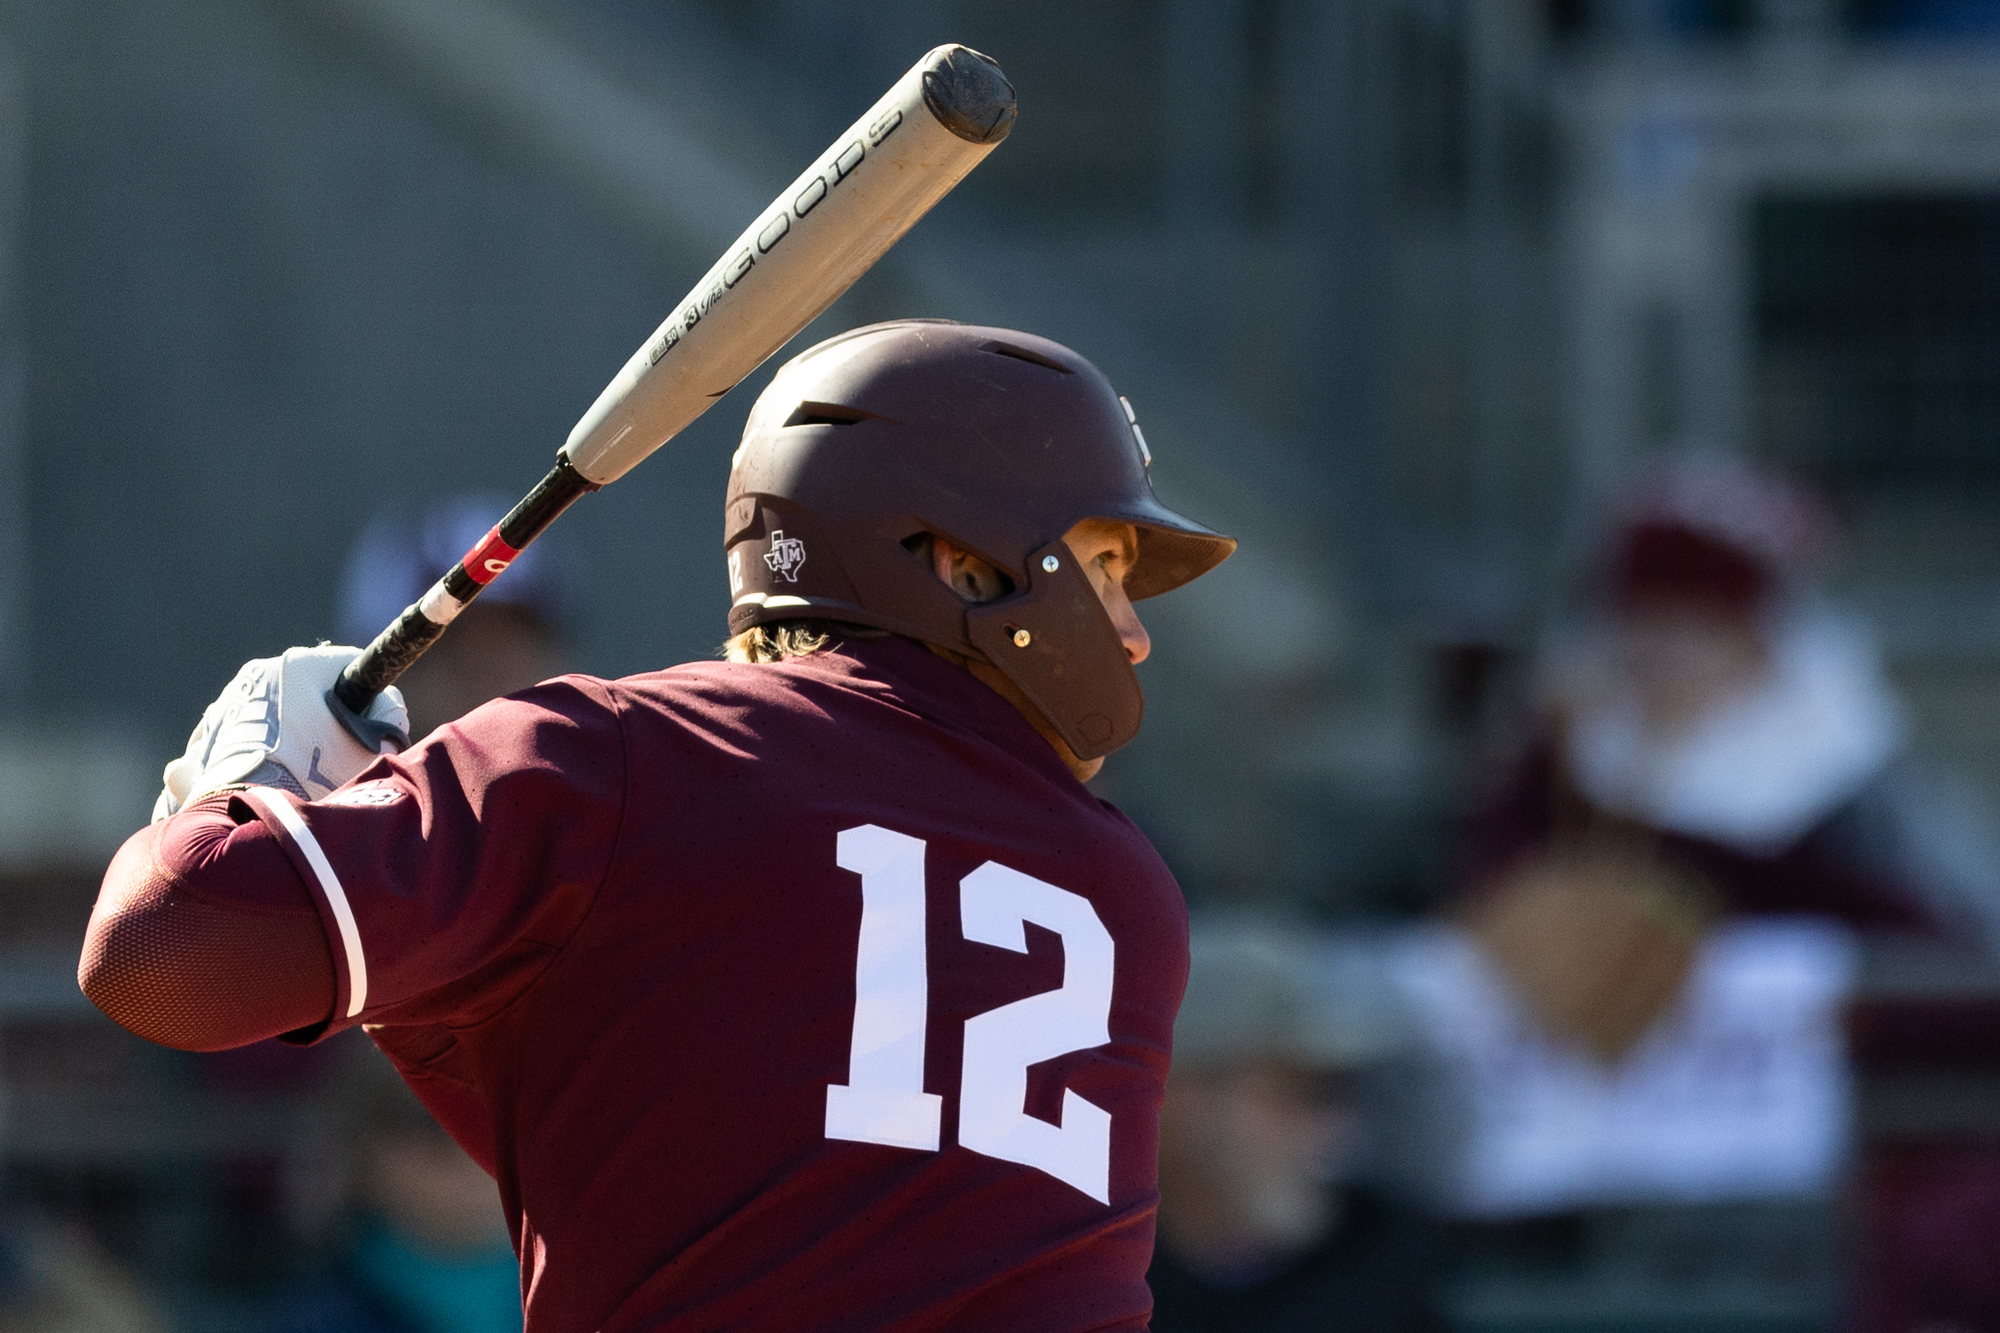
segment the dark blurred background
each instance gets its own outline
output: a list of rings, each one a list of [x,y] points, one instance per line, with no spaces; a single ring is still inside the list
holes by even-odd
[[[1455,819],[1539,643],[1567,613],[1606,504],[1645,460],[1698,448],[1782,464],[1824,486],[1850,530],[1832,586],[1873,621],[1912,718],[1912,749],[1990,813],[2000,808],[2000,2],[1938,0],[1020,0],[1008,5],[811,0],[0,0],[0,1005],[7,1175],[19,1197],[88,1225],[192,1329],[224,1329],[288,1262],[285,1220],[319,1112],[286,1079],[142,1047],[97,1018],[73,989],[74,951],[105,856],[145,817],[162,765],[240,661],[337,634],[339,571],[370,516],[461,490],[524,490],[608,378],[751,215],[927,47],[960,40],[998,58],[1018,85],[1022,117],[1007,144],[794,346],[875,318],[929,314],[1019,326],[1068,342],[1097,362],[1138,407],[1164,499],[1244,540],[1216,576],[1150,607],[1149,725],[1102,783],[1155,839],[1197,906],[1259,905],[1350,928],[1415,917],[1448,892]],[[613,676],[712,654],[726,631],[717,503],[756,375],[629,479],[577,507],[553,536],[579,571],[573,661]],[[1832,1328],[1834,1283],[1709,1312],[1460,1304],[1464,1328]],[[1961,1068],[1945,1093],[1901,1083],[1905,1103],[1954,1106],[1953,1141],[2000,1136],[2000,1083]]]

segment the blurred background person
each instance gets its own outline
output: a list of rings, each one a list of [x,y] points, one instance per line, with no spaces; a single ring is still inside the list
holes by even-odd
[[[1981,954],[2000,946],[2000,863],[1983,826],[1946,817],[1950,802],[1906,761],[1907,709],[1887,679],[1868,625],[1821,596],[1812,584],[1835,539],[1834,516],[1807,490],[1778,474],[1719,456],[1692,456],[1659,467],[1624,499],[1593,565],[1586,625],[1553,653],[1535,734],[1470,820],[1462,908],[1474,932],[1548,1031],[1613,1060],[1631,1048],[1678,996],[1709,925],[1723,918],[1764,915],[1825,917],[1874,934],[1921,935]]]
[[[1712,1285],[1764,1270],[1793,1272],[1771,1291],[1847,1284],[1868,1333],[1911,1333],[1930,1326],[1887,1311],[1946,1308],[1986,1328],[1984,1261],[2000,1241],[1999,1216],[1966,1175],[1991,1170],[1991,1153],[1892,1154],[1886,1164],[1867,1138],[1882,1122],[1856,1094],[1857,1079],[1934,1054],[1959,1076],[1992,1056],[1993,1040],[1946,1043],[1991,1008],[1963,1008],[1944,977],[1990,973],[2000,945],[2000,864],[1986,819],[1910,756],[1911,710],[1888,677],[1872,627],[1819,589],[1839,532],[1831,508],[1798,481],[1735,458],[1693,454],[1655,464],[1615,504],[1589,567],[1583,616],[1547,655],[1528,734],[1470,818],[1453,917],[1477,948],[1478,962],[1433,952],[1414,984],[1434,997],[1432,1035],[1464,1056],[1478,1147],[1468,1152],[1471,1214],[1573,1220],[1592,1264],[1641,1273],[1689,1245],[1674,1209],[1702,1210],[1736,1241],[1679,1264]],[[1811,1212],[1851,1180],[1865,1243],[1843,1279],[1794,1257],[1810,1247]],[[1885,959],[1911,958],[1924,996],[1915,1007],[1855,988],[1883,985]],[[1518,1013],[1472,1039],[1481,1011]],[[1486,968],[1506,993],[1480,1001]]]
[[[344,1202],[319,1245],[319,1260],[276,1298],[268,1320],[269,1333],[517,1333],[522,1327],[520,1275],[495,1180],[448,1137],[406,1087],[389,1062],[366,1041],[339,1039],[341,1064],[322,1096],[333,1106],[343,1156]]]
[[[1354,1080],[1394,1051],[1402,1033],[1385,995],[1313,955],[1311,939],[1253,918],[1197,921],[1192,931],[1190,979],[1175,1030],[1175,1052],[1161,1123],[1159,1232],[1151,1271],[1155,1333],[1266,1333],[1423,1330],[1437,1327],[1431,1305],[1443,1249],[1433,1224],[1351,1179],[1365,1129]]]
[[[331,1333],[477,1333],[520,1326],[518,1278],[494,1181],[437,1127],[371,1046],[359,1038],[300,1049],[277,1041],[196,1057],[201,1082],[221,1105],[238,1114],[329,1116],[345,1130],[323,1151],[292,1144],[275,1164],[268,1149],[242,1153],[222,1171],[278,1179],[261,1206],[264,1237],[249,1218],[236,1222],[260,1257],[243,1265],[288,1274],[272,1327]],[[530,686],[567,668],[571,624],[562,538],[539,543],[465,613],[402,680],[415,739],[495,697]],[[508,501],[493,495],[451,495],[412,511],[378,513],[354,541],[339,583],[339,626],[347,642],[365,643],[433,583],[505,513]]]
[[[569,670],[572,598],[560,535],[531,546],[452,623],[451,632],[438,640],[398,682],[409,704],[413,740],[489,701]],[[340,626],[344,642],[365,645],[440,578],[506,513],[512,501],[498,494],[451,495],[413,514],[379,514],[355,541],[341,579]]]
[[[315,1333],[500,1333],[521,1327],[519,1273],[494,1180],[443,1132],[372,1045],[345,1044],[330,1080],[314,1093],[346,1128],[348,1155],[333,1165],[344,1202],[335,1224],[315,1240],[308,1278],[278,1301],[273,1328]],[[401,679],[415,739],[489,701],[561,673],[569,665],[570,590],[560,537],[525,551]],[[453,495],[410,514],[378,513],[352,547],[341,581],[340,623],[347,642],[366,643],[442,575],[503,516],[510,502],[497,495]],[[239,1062],[299,1056],[264,1043],[232,1056]]]

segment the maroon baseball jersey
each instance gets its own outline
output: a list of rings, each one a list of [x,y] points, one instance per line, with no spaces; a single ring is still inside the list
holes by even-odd
[[[1156,1120],[1186,966],[1186,911],[1173,879],[1130,821],[1082,787],[1017,710],[967,673],[911,642],[888,637],[776,665],[697,664],[612,682],[572,676],[486,706],[318,803],[259,788],[241,798],[285,848],[317,900],[337,967],[333,1027],[363,1022],[444,1125],[499,1180],[522,1262],[528,1333],[676,1329],[1067,1330],[1144,1328],[1156,1200]]]

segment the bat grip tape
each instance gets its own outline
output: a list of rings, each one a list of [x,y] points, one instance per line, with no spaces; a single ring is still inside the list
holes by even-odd
[[[349,664],[328,693],[328,702],[338,720],[370,751],[380,752],[383,740],[402,741],[401,732],[365,717],[369,706],[380,693],[395,681],[443,634],[450,619],[502,573],[574,501],[600,486],[584,477],[560,454],[554,468],[446,574],[439,584],[450,605],[442,620],[424,613],[431,596],[407,608]]]

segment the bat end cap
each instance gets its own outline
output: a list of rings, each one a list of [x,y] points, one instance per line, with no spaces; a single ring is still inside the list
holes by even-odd
[[[967,47],[955,44],[935,48],[923,62],[923,95],[926,106],[942,126],[961,139],[977,144],[997,144],[1009,134],[1017,116],[1017,102],[1014,88],[994,60]]]

